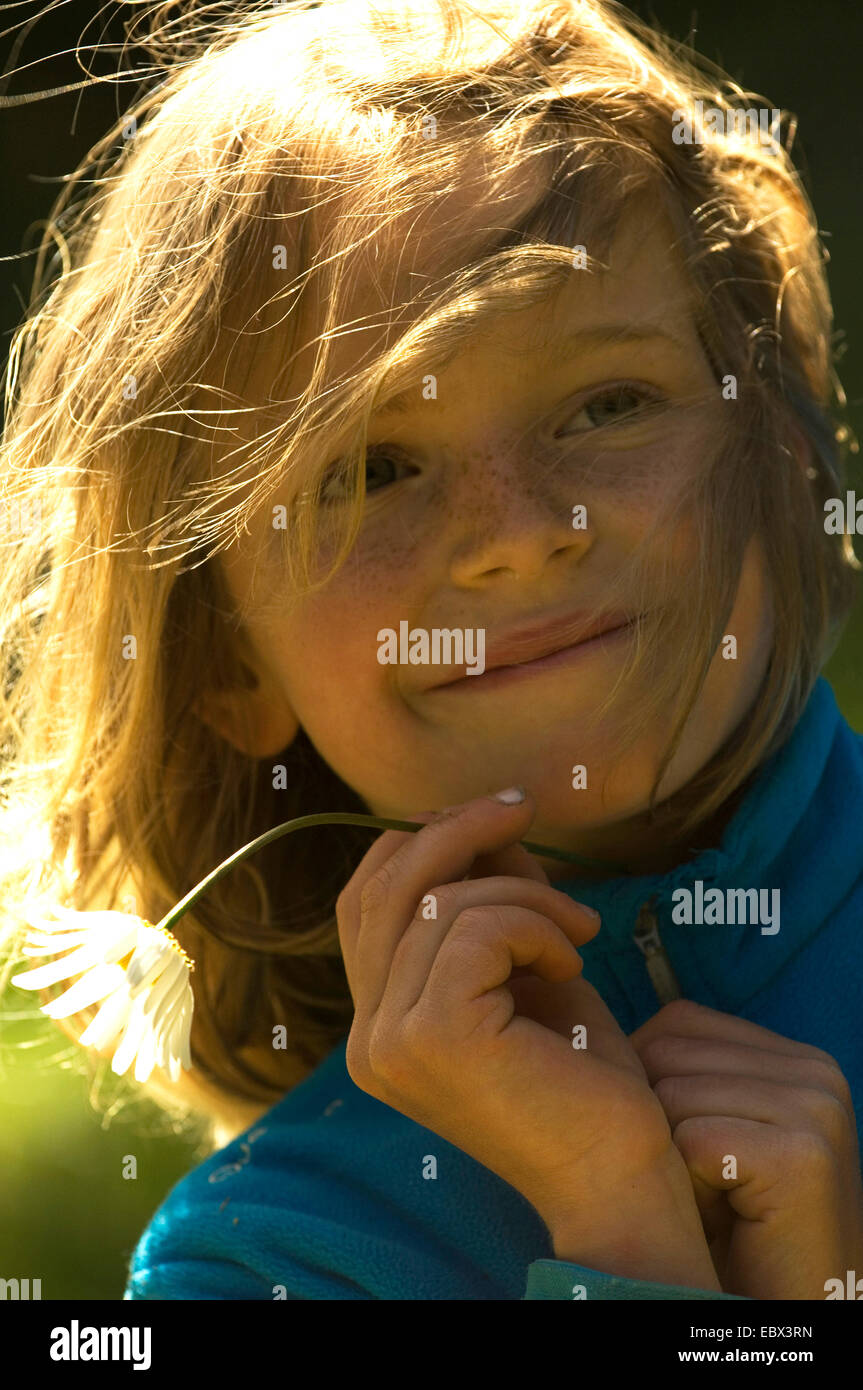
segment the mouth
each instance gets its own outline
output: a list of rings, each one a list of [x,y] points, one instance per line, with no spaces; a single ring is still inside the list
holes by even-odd
[[[461,674],[462,668],[457,669],[447,678],[425,693],[458,693],[470,689],[488,691],[537,678],[545,673],[561,670],[571,671],[601,654],[622,647],[631,636],[638,622],[638,618],[610,614],[600,623],[582,624],[583,635],[572,642],[573,619],[568,620],[569,633],[558,623],[559,634],[556,639],[550,629],[545,637],[538,633],[533,639],[525,637],[491,649],[490,658],[482,674]],[[517,655],[520,648],[524,656]]]

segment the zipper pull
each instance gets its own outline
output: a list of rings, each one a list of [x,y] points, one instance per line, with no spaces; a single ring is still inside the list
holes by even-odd
[[[681,997],[681,990],[670,960],[660,938],[657,919],[650,903],[644,903],[639,910],[636,928],[633,934],[633,939],[645,958],[648,973],[661,1005]]]

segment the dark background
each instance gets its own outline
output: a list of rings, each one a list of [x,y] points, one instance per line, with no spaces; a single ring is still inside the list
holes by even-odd
[[[78,1050],[47,1020],[34,1025],[15,1017],[30,1000],[20,990],[7,990],[0,1044],[0,1278],[42,1278],[42,1298],[120,1299],[124,1288],[127,1260],[144,1226],[169,1188],[197,1160],[189,1143],[166,1133],[158,1111],[135,1104],[108,1123],[99,1112],[125,1093],[113,1077],[92,1108]],[[863,12],[852,0],[823,0],[818,6],[795,0],[726,0],[697,8],[677,0],[656,0],[629,7],[680,41],[695,29],[695,47],[768,103],[796,113],[799,122],[794,151],[830,253],[829,275],[842,354],[837,368],[849,400],[848,418],[855,433],[863,435],[861,361],[863,301],[860,272],[861,186],[859,73]],[[0,354],[3,361],[29,296],[40,227],[64,180],[137,94],[145,55],[124,45],[124,24],[140,15],[140,6],[84,4],[74,0],[56,9],[30,4],[0,6],[0,170],[4,193],[0,205]],[[842,642],[825,672],[851,725],[863,732],[861,661],[863,609],[859,603]],[[86,88],[8,106],[3,101],[83,82]],[[853,458],[848,483],[863,497],[863,467]],[[123,1178],[124,1158],[137,1158],[137,1179]],[[91,85],[85,69],[105,80]],[[241,4],[223,8],[236,15]],[[103,46],[98,58],[88,49]]]

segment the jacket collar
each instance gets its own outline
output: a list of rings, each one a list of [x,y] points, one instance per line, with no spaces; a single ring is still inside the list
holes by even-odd
[[[629,943],[640,906],[653,899],[654,909],[669,922],[675,903],[671,895],[678,888],[692,889],[697,879],[707,888],[778,888],[781,892],[781,928],[775,937],[760,936],[760,942],[771,942],[771,950],[758,952],[762,961],[769,957],[773,967],[787,959],[845,897],[861,872],[860,833],[842,803],[859,808],[863,799],[863,741],[843,719],[828,681],[820,676],[789,739],[762,766],[723,833],[720,844],[662,874],[618,877],[597,882],[576,877],[553,882],[557,889],[599,911],[603,920],[600,934],[609,946]],[[721,927],[725,955],[754,930],[750,924]],[[680,932],[717,935],[715,924],[677,926]]]

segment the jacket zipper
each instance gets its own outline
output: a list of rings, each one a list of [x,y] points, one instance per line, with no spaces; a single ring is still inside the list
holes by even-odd
[[[652,906],[652,900],[643,904],[639,910],[636,928],[633,934],[633,939],[645,958],[647,970],[656,993],[662,1005],[681,997],[681,990],[670,960],[660,938],[657,918]]]

